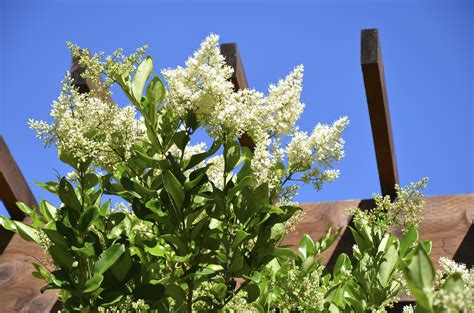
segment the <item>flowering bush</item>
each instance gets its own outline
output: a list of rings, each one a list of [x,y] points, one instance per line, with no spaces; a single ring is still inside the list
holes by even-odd
[[[446,308],[472,308],[472,273],[445,260],[445,270],[436,281],[425,278],[432,266],[427,256],[431,246],[427,241],[412,249],[418,242],[416,227],[419,221],[416,214],[421,208],[420,192],[426,181],[398,190],[398,199],[392,203],[388,198],[376,197],[377,208],[370,211],[353,210],[355,226],[352,230],[356,243],[353,256],[340,255],[332,274],[324,267],[320,255],[336,240],[340,230],[329,229],[316,243],[305,234],[295,251],[280,244],[287,231],[295,227],[302,215],[301,210],[292,200],[300,183],[311,184],[317,189],[338,177],[339,171],[332,166],[344,156],[342,133],[348,123],[347,117],[340,118],[331,125],[318,124],[310,134],[299,130],[296,124],[305,106],[300,102],[304,67],[298,66],[284,79],[269,87],[268,95],[252,89],[235,90],[229,79],[233,72],[219,52],[217,36],[211,35],[203,41],[198,51],[186,61],[186,66],[162,71],[166,86],[158,76],[152,76],[154,62],[150,56],[144,57],[146,47],[127,57],[119,49],[104,60],[102,54],[91,55],[87,50],[68,43],[68,48],[86,70],[82,75],[97,87],[84,95],[75,88],[71,77],[67,73],[58,99],[51,109],[52,123],[30,120],[30,125],[46,145],[56,145],[61,161],[70,165],[74,171],[55,181],[39,185],[60,197],[61,204],[57,207],[42,199],[38,211],[20,203],[19,207],[32,219],[31,225],[1,217],[2,227],[16,232],[25,239],[41,245],[50,257],[35,265],[33,275],[47,282],[42,290],[59,289],[64,310],[74,312],[162,312],[223,311],[246,312],[278,311],[335,312],[382,312],[398,300],[399,293],[410,290],[419,302],[417,309],[423,312],[437,312]],[[132,105],[122,108],[112,102],[110,87],[117,83]],[[212,142],[211,147],[193,141],[199,128],[205,130]],[[453,292],[470,285],[471,295],[453,297]],[[405,234],[400,239],[389,232],[395,226],[402,226]],[[238,140],[247,135],[254,144],[253,150]],[[113,204],[107,195],[119,197],[123,202]]]

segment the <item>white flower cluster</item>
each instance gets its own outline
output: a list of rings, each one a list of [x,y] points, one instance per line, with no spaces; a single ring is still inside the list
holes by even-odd
[[[224,134],[228,137],[236,138],[245,133],[250,136],[255,144],[254,156],[252,160],[252,167],[254,174],[255,186],[268,181],[270,189],[280,188],[283,179],[300,181],[313,184],[319,190],[324,182],[331,182],[339,176],[339,171],[332,168],[332,163],[340,160],[344,155],[344,141],[340,135],[349,122],[345,116],[336,121],[332,126],[319,124],[315,128],[310,136],[298,130],[296,124],[305,106],[300,101],[303,76],[303,65],[298,66],[290,74],[275,85],[270,85],[267,97],[262,93],[252,89],[235,90],[230,80],[234,69],[226,65],[224,57],[220,53],[217,35],[210,35],[202,43],[199,49],[186,61],[186,66],[162,71],[169,88],[165,101],[166,107],[181,116],[190,111],[196,114],[198,122],[206,128],[211,136],[221,138]],[[290,185],[289,189],[281,189],[280,198],[284,195],[287,204],[298,190]],[[288,145],[283,148],[279,145],[284,136],[292,136]],[[297,172],[306,172],[297,179],[292,175]],[[287,157],[288,163],[287,169],[280,166]],[[218,177],[223,175],[215,173],[218,167],[214,167],[212,175]]]
[[[288,165],[290,171],[296,171],[305,170],[311,168],[308,172],[304,173],[301,178],[304,183],[311,183],[315,188],[319,190],[325,181],[331,182],[339,177],[339,170],[333,169],[332,164],[340,160],[344,157],[344,146],[345,142],[341,136],[349,121],[347,117],[343,117],[334,122],[332,126],[322,124],[318,124],[314,129],[310,136],[305,132],[298,131],[286,147],[286,152],[288,156]]]
[[[436,273],[435,288],[437,289],[435,294],[434,303],[438,307],[442,308],[443,312],[474,312],[474,268],[468,269],[465,264],[459,263],[456,262],[447,258],[441,257],[439,260],[440,268]],[[449,277],[456,273],[461,275],[463,285],[463,289],[455,292],[448,292],[442,288],[448,277]]]
[[[206,143],[202,142],[201,142],[194,145],[187,145],[184,150],[184,152],[181,151],[176,145],[172,145],[168,151],[170,153],[175,157],[177,158],[181,158],[182,157],[182,159],[186,160],[190,159],[193,155],[202,153],[206,151],[207,147]]]
[[[313,309],[323,310],[324,300],[325,294],[329,288],[323,285],[321,279],[323,267],[320,267],[308,274],[305,273],[300,269],[296,267],[288,270],[286,275],[277,278],[275,287],[282,288],[282,292],[276,300],[275,302],[277,306],[282,309],[282,312],[305,311],[309,307]]]
[[[55,144],[59,150],[68,151],[77,159],[83,162],[91,159],[94,166],[105,169],[112,169],[116,164],[126,161],[129,157],[132,144],[145,135],[145,129],[143,121],[135,118],[135,109],[130,106],[122,108],[113,103],[100,100],[80,93],[72,87],[69,73],[63,83],[62,90],[58,100],[53,102],[51,114],[54,122],[50,124],[40,121],[29,120],[30,127],[36,131],[37,137],[44,140],[45,145]]]
[[[186,67],[179,67],[162,71],[168,86],[168,93],[165,101],[168,106],[182,116],[188,111],[193,111],[197,116],[199,122],[208,128],[213,136],[219,136],[225,131],[227,135],[238,137],[244,132],[250,134],[255,141],[266,140],[268,135],[289,134],[294,130],[295,124],[305,106],[299,101],[302,88],[303,67],[299,66],[283,80],[276,85],[270,85],[269,94],[266,98],[262,93],[251,89],[247,89],[235,91],[230,79],[234,70],[225,64],[225,59],[220,53],[217,35],[211,35],[202,42],[199,50],[187,60]]]

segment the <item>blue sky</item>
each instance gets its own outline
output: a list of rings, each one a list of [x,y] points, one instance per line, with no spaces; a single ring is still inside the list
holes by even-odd
[[[360,65],[360,29],[365,28],[378,28],[380,32],[400,182],[406,184],[426,176],[431,178],[426,195],[474,193],[473,67],[473,3],[457,1],[273,1],[215,1],[209,2],[109,1],[44,1],[0,0],[0,130],[37,198],[52,198],[31,182],[53,180],[55,168],[63,175],[69,170],[58,161],[54,149],[45,149],[26,125],[28,118],[49,120],[50,103],[58,96],[59,83],[70,66],[70,58],[64,42],[70,41],[94,51],[112,52],[118,46],[129,52],[144,44],[148,44],[157,68],[179,66],[197,48],[201,40],[211,32],[221,34],[221,42],[238,42],[250,86],[265,92],[269,83],[277,81],[299,64],[305,64],[305,79],[302,100],[307,106],[300,123],[301,129],[310,131],[317,122],[329,123],[345,114],[352,121],[345,134],[347,156],[340,162],[341,178],[317,194],[310,187],[302,189],[297,201],[309,202],[367,198],[380,190],[367,106]]]

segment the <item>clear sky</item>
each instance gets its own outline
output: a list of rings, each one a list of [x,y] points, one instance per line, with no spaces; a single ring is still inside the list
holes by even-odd
[[[52,198],[31,182],[53,180],[55,168],[63,175],[69,170],[57,160],[55,148],[45,149],[26,125],[28,118],[49,120],[50,103],[58,96],[61,79],[70,66],[70,56],[64,42],[70,41],[93,51],[111,52],[119,46],[129,53],[142,44],[148,44],[157,68],[179,66],[196,49],[203,38],[211,32],[221,34],[221,42],[238,42],[250,86],[266,92],[268,84],[282,78],[298,64],[305,64],[305,76],[302,100],[307,106],[299,126],[310,132],[317,122],[329,123],[345,114],[352,121],[345,134],[347,156],[340,162],[341,178],[316,194],[310,187],[302,189],[297,201],[309,202],[369,198],[373,192],[380,192],[369,118],[360,65],[360,30],[364,28],[378,28],[380,32],[400,182],[406,184],[426,176],[430,178],[426,195],[474,193],[473,58],[473,3],[452,0],[440,1],[267,1],[166,1],[44,1],[0,0],[0,133],[4,138],[37,198]]]

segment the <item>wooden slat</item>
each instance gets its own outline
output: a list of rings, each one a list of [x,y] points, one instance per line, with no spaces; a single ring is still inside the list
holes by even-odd
[[[367,100],[369,111],[378,169],[382,195],[386,195],[395,196],[395,184],[398,184],[398,174],[391,125],[387,94],[385,80],[381,48],[377,29],[364,29],[361,33],[361,62]]]
[[[431,257],[435,262],[435,267],[439,257],[447,257],[459,261],[464,261],[458,259],[458,250],[464,246],[471,253],[474,246],[472,235],[468,236],[472,227],[474,212],[474,194],[466,194],[462,195],[432,196],[425,197],[425,204],[422,215],[424,219],[419,228],[421,240],[430,239],[433,243]],[[345,214],[344,210],[356,207],[367,208],[371,206],[372,200],[350,200],[343,201],[301,204],[306,215],[295,231],[289,233],[282,244],[297,245],[303,234],[308,233],[314,240],[318,240],[325,232],[327,228],[331,223],[338,227],[342,227],[343,231],[338,241],[324,255],[326,264],[330,259],[331,255],[337,256],[340,252],[351,254],[353,239],[346,236],[344,231],[350,223],[351,217]],[[342,243],[346,238],[350,238]]]
[[[10,313],[17,312],[49,312],[53,307],[56,301],[57,295],[55,291],[48,291],[41,295],[40,288],[45,285],[45,282],[34,278],[31,274],[33,270],[31,263],[35,262],[35,258],[43,260],[46,256],[40,247],[33,243],[24,241],[20,236],[6,231],[0,227],[1,244],[0,267],[0,312]],[[17,207],[15,203],[19,201],[23,202],[31,206],[38,207],[37,203],[26,181],[2,137],[0,135],[0,198],[9,212],[12,218],[29,223],[30,222]]]
[[[235,90],[243,89],[248,88],[248,84],[243,65],[237,45],[238,44],[232,43],[228,43],[220,45],[220,49],[221,53],[225,58],[226,64],[234,69],[234,72],[231,79],[234,85]],[[240,145],[248,147],[251,151],[255,151],[255,145],[253,141],[250,136],[245,132],[239,139]]]

